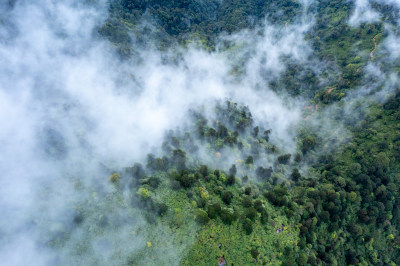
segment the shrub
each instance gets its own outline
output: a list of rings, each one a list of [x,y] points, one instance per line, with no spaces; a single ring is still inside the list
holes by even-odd
[[[245,193],[246,195],[250,195],[252,190],[251,187],[246,187],[245,189]]]

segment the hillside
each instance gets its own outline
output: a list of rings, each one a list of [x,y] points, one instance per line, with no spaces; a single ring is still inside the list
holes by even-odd
[[[8,265],[143,265],[217,265],[224,262],[229,265],[400,265],[400,30],[400,2],[391,0],[380,1],[298,0],[278,1],[242,0],[157,0],[67,1],[61,4],[48,2],[32,3],[15,0],[0,5],[0,57],[4,58],[0,73],[0,122],[5,125],[0,137],[4,159],[0,157],[0,167],[5,177],[0,181],[3,217],[0,221],[0,254]]]

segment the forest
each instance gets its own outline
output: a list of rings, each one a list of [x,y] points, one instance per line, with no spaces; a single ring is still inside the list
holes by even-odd
[[[20,186],[34,192],[18,192],[19,197],[3,192],[12,187],[7,180],[0,182],[5,203],[0,205],[6,215],[0,221],[0,243],[24,249],[1,248],[0,254],[10,257],[9,265],[25,265],[19,254],[28,250],[36,265],[400,265],[400,45],[400,1],[289,0],[285,1],[257,0],[106,0],[98,19],[83,25],[71,23],[61,29],[51,20],[61,11],[67,17],[59,23],[90,20],[102,1],[90,0],[83,4],[71,0],[67,6],[45,5],[47,12],[34,11],[23,24],[13,18],[31,13],[17,0],[1,6],[0,21],[0,55],[13,54],[1,68],[0,75],[12,92],[0,89],[4,111],[0,111],[0,122],[16,121],[0,133],[0,143],[5,143],[4,153],[10,158],[0,159],[0,169],[9,176],[21,176]],[[30,21],[43,21],[47,16],[49,21],[42,31],[31,35]],[[20,204],[24,197],[33,205]],[[15,239],[30,239],[26,245]],[[28,37],[18,39],[21,32]],[[32,121],[24,120],[29,113]]]
[[[385,104],[369,103],[366,113],[357,124],[348,117],[333,112],[334,120],[344,120],[353,138],[330,151],[320,151],[326,141],[306,123],[300,127],[296,140],[297,146],[295,153],[286,153],[268,140],[271,130],[253,122],[249,107],[228,101],[216,104],[214,122],[195,112],[192,120],[193,125],[182,132],[170,132],[163,143],[161,155],[148,155],[145,167],[138,164],[123,171],[118,186],[123,186],[125,181],[140,184],[138,196],[142,205],[147,206],[151,223],[169,223],[178,230],[186,231],[185,225],[192,216],[200,225],[193,244],[187,251],[180,263],[192,265],[215,265],[216,258],[224,254],[228,264],[247,265],[253,260],[264,265],[278,264],[289,265],[376,265],[399,264],[400,175],[397,171],[400,157],[399,116],[400,94],[398,84]],[[151,1],[141,2],[125,0],[113,3],[110,9],[110,17],[99,31],[129,57],[131,52],[123,50],[134,42],[142,45],[153,40],[147,40],[146,28],[140,26],[141,17],[148,15],[153,18],[157,33],[155,44],[160,50],[176,43],[184,46],[194,39],[206,49],[215,50],[220,33],[230,34],[245,29],[253,29],[265,22],[280,26],[299,22],[304,15],[301,4],[296,1]],[[378,2],[373,4],[384,16],[383,20],[352,27],[348,22],[355,4],[348,1],[316,1],[310,5],[308,12],[313,13],[315,22],[306,34],[306,39],[312,46],[312,55],[327,64],[322,75],[334,74],[337,80],[326,88],[308,62],[288,61],[286,70],[277,78],[269,81],[271,88],[279,92],[283,90],[290,95],[308,97],[310,102],[320,108],[328,109],[330,104],[341,101],[348,92],[369,81],[364,72],[369,61],[384,58],[386,54],[372,54],[386,36],[385,23],[398,27],[398,9]],[[198,158],[199,147],[206,147],[208,154],[215,155],[215,160],[231,160],[233,165],[218,169],[218,163],[211,167]],[[179,195],[167,200],[160,196],[166,190],[179,191]],[[389,66],[383,62],[380,67],[392,71],[399,67],[398,63]],[[135,41],[125,34],[130,31],[137,33]],[[187,202],[187,206],[178,208],[177,201]],[[144,249],[148,258],[152,252]],[[274,233],[282,226],[283,231]],[[215,248],[222,243],[220,250]]]

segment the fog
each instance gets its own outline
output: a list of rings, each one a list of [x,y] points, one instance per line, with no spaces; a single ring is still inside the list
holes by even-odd
[[[370,0],[356,0],[355,3],[355,8],[354,12],[350,18],[349,23],[352,26],[358,27],[361,23],[364,23],[369,22],[367,23],[377,22],[379,19],[379,14],[371,8],[369,1]]]
[[[351,2],[354,2],[354,9],[352,14],[349,20],[349,24],[354,27],[358,26],[362,23],[373,23],[378,22],[382,20],[382,16],[377,9],[372,6],[382,6],[386,5],[390,7],[396,15],[398,20],[400,19],[399,16],[400,12],[398,9],[400,6],[400,1],[396,0],[351,0]]]
[[[114,189],[107,181],[112,170],[128,166],[144,159],[147,153],[160,146],[165,131],[184,124],[189,109],[209,103],[217,99],[232,99],[251,106],[255,118],[274,129],[272,138],[282,141],[289,147],[295,144],[287,129],[300,119],[300,107],[284,101],[267,88],[259,89],[267,83],[260,75],[261,69],[275,76],[285,68],[279,58],[284,55],[302,59],[307,44],[292,45],[293,38],[304,33],[304,25],[287,29],[282,33],[268,27],[252,48],[255,53],[245,65],[247,77],[237,83],[230,74],[231,65],[224,54],[195,49],[182,50],[183,58],[177,63],[164,63],[159,52],[145,48],[140,55],[144,60],[140,63],[119,60],[108,43],[97,34],[97,29],[107,17],[107,2],[83,3],[76,1],[44,1],[18,1],[13,5],[1,4],[4,17],[1,21],[0,70],[0,122],[2,126],[0,137],[2,152],[0,167],[3,177],[0,182],[2,215],[0,222],[2,232],[0,254],[6,265],[34,265],[75,264],[117,265],[127,263],[128,255],[146,245],[146,223],[140,212],[132,213],[126,209],[119,209],[118,200],[111,198],[106,207],[96,201],[96,195],[112,194]],[[98,212],[88,213],[81,229],[72,230],[77,213],[87,205]],[[99,230],[98,236],[90,229],[105,212],[110,223],[120,226]],[[162,255],[177,263],[183,249],[177,246]],[[166,228],[160,228],[167,242],[172,238]],[[142,231],[132,239],[132,231]],[[85,251],[79,250],[80,245],[90,248]],[[61,240],[62,250],[56,247]],[[127,202],[128,196],[119,200]]]
[[[157,225],[148,230],[148,225],[141,212],[122,207],[130,200],[127,193],[113,197],[116,190],[108,181],[110,173],[145,160],[147,153],[158,151],[167,130],[182,127],[188,123],[188,111],[228,99],[249,106],[257,123],[272,129],[271,142],[278,145],[286,152],[294,152],[297,148],[296,132],[303,123],[311,123],[324,135],[340,136],[345,140],[349,135],[342,122],[330,122],[331,109],[326,109],[314,119],[304,122],[304,108],[310,101],[307,97],[290,97],[284,92],[277,93],[270,88],[270,82],[280,76],[286,68],[288,59],[309,65],[319,75],[324,67],[324,63],[312,58],[312,49],[304,37],[313,24],[313,18],[306,9],[310,1],[305,1],[304,15],[301,21],[285,27],[272,26],[267,23],[253,31],[243,31],[230,36],[220,36],[221,43],[229,41],[236,48],[227,51],[221,48],[214,53],[193,47],[172,49],[166,52],[171,58],[180,58],[175,62],[166,63],[161,52],[149,48],[140,50],[141,62],[120,60],[111,45],[98,34],[97,30],[107,17],[107,1],[88,1],[84,3],[73,0],[60,2],[48,0],[0,3],[0,122],[2,126],[0,133],[1,154],[0,159],[0,209],[3,215],[0,219],[0,256],[4,265],[125,265],[132,254],[146,246],[147,236],[157,234],[173,248],[159,247],[154,256],[164,256],[165,261],[178,263],[186,247],[193,241],[196,224],[187,224],[188,235],[185,244],[176,244],[167,226]],[[367,1],[358,1],[350,25],[373,21],[379,17],[371,10]],[[82,209],[91,209],[80,229],[74,229],[74,221]],[[394,34],[385,45],[398,57],[399,49]],[[390,94],[397,79],[392,74],[382,74],[389,82],[386,88]],[[112,226],[95,226],[99,222],[104,221],[103,215]],[[330,80],[319,76],[320,86],[329,84]],[[361,95],[348,96],[348,103]],[[109,201],[104,205],[98,199],[104,197]],[[231,72],[238,67],[241,72],[236,75]],[[371,63],[367,70],[372,72],[375,66]],[[205,162],[209,159],[204,151]]]

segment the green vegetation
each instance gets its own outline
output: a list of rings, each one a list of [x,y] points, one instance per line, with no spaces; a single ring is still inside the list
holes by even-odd
[[[270,22],[282,24],[295,21],[301,10],[301,5],[294,0],[282,1],[239,0],[229,1],[207,0],[202,1],[188,0],[167,1],[159,0],[118,0],[112,2],[110,6],[110,16],[99,32],[117,46],[120,53],[124,56],[128,56],[134,54],[133,44],[141,46],[154,45],[162,50],[174,43],[186,44],[190,42],[195,41],[210,49],[214,49],[218,35],[222,33],[233,33],[242,29],[251,28],[262,23],[265,16]],[[129,34],[131,32],[135,34],[134,41]]]
[[[180,264],[213,265],[222,254],[227,261],[241,265],[247,265],[255,259],[264,265],[293,264],[306,265],[331,264],[335,265],[367,263],[376,264],[399,264],[400,240],[398,229],[400,223],[399,196],[400,175],[396,171],[400,165],[399,108],[400,92],[382,106],[372,105],[370,113],[359,128],[354,128],[354,138],[334,154],[316,155],[319,160],[306,156],[317,144],[315,138],[308,136],[299,140],[299,152],[303,154],[303,160],[315,161],[307,173],[301,174],[298,169],[300,161],[293,160],[290,154],[271,150],[272,145],[263,137],[254,134],[254,124],[251,114],[247,108],[228,101],[215,107],[215,121],[208,121],[197,112],[193,112],[193,128],[184,133],[170,133],[163,144],[164,150],[162,157],[148,156],[146,167],[137,164],[110,176],[116,191],[102,199],[108,201],[111,197],[117,204],[133,213],[142,210],[147,220],[146,233],[134,232],[141,241],[143,247],[131,255],[128,265],[159,265],[167,262],[159,254],[179,251]],[[213,158],[224,157],[226,153],[234,154],[238,164],[229,166],[229,170],[214,169],[202,164],[195,151],[201,146],[207,147],[209,156]],[[130,196],[133,205],[127,204],[122,198],[123,187],[134,187]],[[85,210],[76,217],[76,226],[85,226],[84,221],[91,219]],[[99,230],[110,222],[106,215],[98,221]],[[270,166],[260,158],[269,158]],[[256,159],[250,164],[249,155]],[[258,149],[252,147],[256,141]],[[196,132],[196,137],[188,132]]]
[[[107,201],[109,197],[132,213],[141,212],[147,219],[146,233],[135,232],[140,251],[131,252],[128,265],[214,265],[223,254],[228,264],[249,265],[255,259],[263,265],[400,265],[400,93],[398,88],[384,104],[368,103],[367,111],[361,112],[359,121],[351,122],[342,109],[331,112],[333,122],[343,122],[350,135],[344,142],[321,131],[306,120],[298,127],[296,151],[289,153],[279,144],[270,142],[270,135],[275,130],[256,123],[249,108],[230,101],[216,102],[212,120],[203,110],[191,110],[192,124],[182,131],[171,131],[166,136],[160,154],[148,154],[147,160],[111,174],[110,180],[115,190],[101,199]],[[116,46],[123,58],[134,55],[134,45],[153,45],[161,50],[177,44],[186,45],[194,41],[213,51],[220,33],[232,33],[262,24],[264,16],[270,24],[283,25],[298,22],[302,7],[297,1],[112,1],[109,18],[99,31]],[[369,82],[365,76],[367,64],[384,56],[378,49],[372,57],[371,52],[386,38],[383,23],[363,24],[353,29],[347,22],[354,6],[348,1],[319,1],[309,10],[315,14],[315,22],[305,38],[312,44],[313,55],[328,66],[320,71],[309,62],[282,61],[288,64],[283,74],[269,83],[274,90],[308,98],[312,104],[319,104],[319,110],[338,102],[339,108],[348,103],[343,98],[352,90]],[[396,23],[393,11],[376,4],[376,8],[385,11],[384,17],[389,23]],[[76,226],[86,226],[84,221],[93,216],[83,211],[76,216]],[[165,252],[177,253],[179,261],[164,261],[162,255]],[[96,218],[100,229],[108,223],[104,216]],[[122,195],[128,190],[130,203],[125,202]],[[399,69],[398,63],[389,62],[391,70]],[[339,143],[332,150],[325,147],[337,141]],[[312,113],[318,113],[318,105],[312,107]],[[62,239],[51,243],[62,246]],[[377,91],[384,86],[376,82]],[[98,213],[110,208],[98,208]]]

